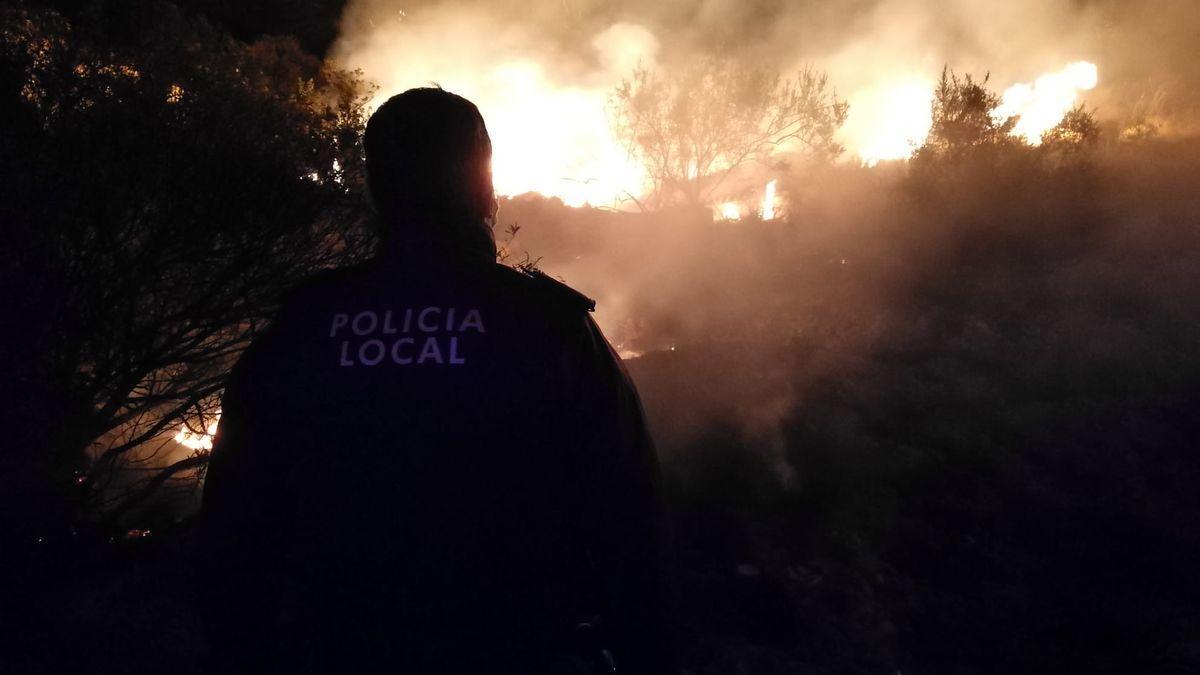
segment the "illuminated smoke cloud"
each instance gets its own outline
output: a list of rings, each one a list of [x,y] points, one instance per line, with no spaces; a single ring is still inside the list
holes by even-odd
[[[944,66],[979,76],[991,72],[989,87],[1003,93],[1005,114],[1020,114],[1016,133],[1033,143],[1086,93],[1101,117],[1115,119],[1127,115],[1139,96],[1169,88],[1177,111],[1200,96],[1189,60],[1173,58],[1189,52],[1187,41],[1149,40],[1151,24],[1200,19],[1196,3],[1154,0],[1138,12],[1119,4],[1068,0],[1014,0],[1002,4],[961,0],[878,0],[866,3],[791,2],[771,5],[720,0],[670,0],[659,4],[587,0],[536,2],[454,0],[401,5],[397,0],[351,0],[342,19],[342,33],[331,57],[341,65],[358,69],[380,86],[375,103],[407,88],[435,83],[476,101],[487,120],[495,144],[495,179],[501,195],[536,192],[561,198],[565,203],[632,208],[628,197],[645,192],[646,174],[611,134],[604,106],[611,91],[639,63],[669,68],[706,52],[769,61],[784,75],[808,64],[828,73],[833,86],[850,104],[849,117],[839,135],[848,159],[870,164],[909,156],[928,134],[932,85]],[[713,205],[716,218],[733,219],[764,210],[756,201]],[[1173,68],[1145,68],[1154,54],[1175,64]]]
[[[925,76],[915,75],[887,81],[874,86],[858,90],[849,98],[850,114],[843,129],[844,142],[864,163],[871,165],[884,160],[896,160],[908,157],[925,141],[932,124],[933,80]]]
[[[641,194],[646,181],[640,166],[631,159],[609,129],[605,103],[612,86],[637,63],[653,64],[658,41],[646,29],[630,24],[617,23],[595,33],[571,73],[563,73],[562,63],[537,48],[543,43],[532,30],[494,30],[504,22],[481,11],[471,14],[444,8],[418,16],[392,15],[388,22],[368,21],[360,32],[341,41],[338,58],[348,67],[359,68],[380,87],[371,107],[408,88],[436,84],[476,102],[485,118],[494,144],[493,172],[498,194],[510,196],[532,191],[561,198],[568,205],[616,205],[628,194]]]
[[[860,90],[851,98],[851,115],[843,132],[846,144],[853,148],[864,163],[871,165],[883,160],[907,159],[925,141],[932,124],[931,105],[936,84],[927,77],[915,76],[908,79],[896,79],[871,88]],[[1081,93],[1095,88],[1099,79],[1097,65],[1079,60],[1059,70],[1044,74],[1031,83],[1016,83],[1003,91],[1001,104],[994,113],[997,119],[1018,118],[1011,133],[1034,145],[1039,145],[1043,134],[1058,124],[1079,101]]]
[[[1004,91],[1001,105],[996,111],[996,117],[1003,119],[1014,116],[1019,118],[1012,133],[1035,145],[1040,144],[1042,135],[1060,122],[1066,113],[1078,103],[1080,93],[1094,89],[1098,82],[1097,65],[1083,61],[1069,64],[1062,70],[1040,76],[1032,83],[1015,84]]]

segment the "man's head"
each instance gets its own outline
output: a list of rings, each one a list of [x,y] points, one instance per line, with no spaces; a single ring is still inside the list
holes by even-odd
[[[475,105],[461,97],[437,88],[417,88],[392,97],[372,115],[367,125],[364,141],[367,169],[367,181],[373,202],[386,228],[425,227],[474,229],[481,225],[489,230],[496,206],[491,170],[491,142],[483,119]],[[405,236],[405,232],[386,231],[385,236]],[[434,233],[409,232],[416,237]]]

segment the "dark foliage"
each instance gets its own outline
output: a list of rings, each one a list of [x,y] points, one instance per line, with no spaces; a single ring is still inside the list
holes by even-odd
[[[1068,112],[1060,123],[1046,132],[1036,147],[1011,134],[1018,118],[999,116],[1000,97],[986,87],[987,77],[977,83],[969,74],[960,78],[948,68],[944,70],[934,95],[931,133],[910,161],[904,187],[919,209],[931,216],[915,236],[929,238],[928,227],[946,229],[938,233],[939,242],[952,248],[949,254],[962,257],[1003,258],[1013,263],[1029,257],[1070,256],[1080,253],[1071,244],[1084,245],[1104,218],[1094,195],[1105,187],[1099,183],[1094,158],[1101,132],[1092,114],[1079,105]],[[1013,209],[1024,203],[1038,205],[1045,210],[1036,217],[1012,217]]]
[[[189,17],[201,19],[219,27],[241,42],[254,42],[266,37],[293,37],[306,53],[323,56],[337,37],[338,22],[347,0],[273,0],[250,2],[240,2],[236,0],[179,0],[174,3]],[[28,4],[52,8],[69,18],[85,18],[90,9],[107,3],[101,0],[32,0]]]
[[[1018,143],[1009,135],[1016,123],[1016,118],[999,119],[994,114],[1001,101],[999,96],[985,87],[990,77],[986,76],[977,83],[969,73],[961,78],[946,66],[934,92],[931,130],[917,157],[932,155],[943,160],[955,160],[974,150]]]
[[[17,441],[5,453],[13,482],[39,484],[49,473],[61,494],[69,490],[74,509],[112,522],[179,479],[195,481],[204,453],[180,454],[170,438],[185,419],[204,425],[214,412],[225,375],[240,351],[263,327],[281,293],[311,272],[359,258],[370,243],[364,229],[358,142],[363,100],[354,76],[330,70],[283,37],[244,44],[164,3],[92,4],[73,22],[49,10],[7,8],[0,16],[5,127],[0,133],[4,246],[1,251],[6,316],[21,318],[21,330],[6,331],[4,357],[20,393],[4,411]],[[15,531],[48,533],[32,521],[46,512],[18,501],[9,510]]]

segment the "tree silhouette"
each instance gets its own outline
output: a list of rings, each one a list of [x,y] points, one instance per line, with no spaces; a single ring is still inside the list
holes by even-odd
[[[184,419],[202,424],[215,412],[228,370],[250,340],[265,327],[282,293],[313,272],[361,258],[370,246],[359,195],[362,174],[358,141],[365,100],[355,75],[328,69],[288,39],[274,38],[243,44],[203,21],[186,18],[170,4],[136,3],[134,10],[103,6],[76,23],[48,10],[14,8],[0,11],[0,99],[8,122],[0,132],[3,191],[0,214],[6,229],[0,256],[0,282],[8,289],[1,312],[22,319],[22,331],[4,335],[4,367],[15,374],[13,401],[2,408],[15,440],[4,462],[33,481],[47,473],[87,516],[115,522],[165,486],[197,479],[208,457],[205,448],[189,450],[172,441]]]
[[[672,71],[658,71],[640,66],[614,90],[609,102],[611,120],[617,134],[648,170],[653,190],[643,205],[646,209],[678,204],[697,206],[705,205],[727,176],[749,160],[766,158],[785,145],[793,145],[812,156],[833,157],[842,150],[832,137],[845,120],[848,106],[829,91],[826,76],[807,68],[788,80],[764,65],[713,55],[692,60],[688,65]]]
[[[1072,152],[1092,147],[1098,143],[1100,135],[1100,127],[1092,113],[1088,111],[1080,104],[1068,111],[1060,122],[1041,136],[1042,145],[1048,149]]]
[[[961,77],[945,66],[934,93],[931,130],[917,154],[952,159],[962,158],[976,149],[995,147],[1019,142],[1010,135],[1017,121],[1015,117],[1000,119],[994,114],[1001,101],[998,95],[986,88],[989,76],[985,75],[982,81],[976,82],[969,73]]]

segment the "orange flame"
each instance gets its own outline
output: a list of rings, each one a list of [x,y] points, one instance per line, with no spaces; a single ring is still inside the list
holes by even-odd
[[[194,451],[205,450],[211,450],[218,426],[221,414],[218,410],[202,431],[194,431],[194,427],[186,423],[182,424],[174,438],[177,443]]]

